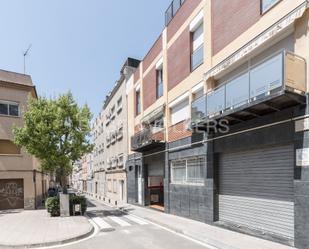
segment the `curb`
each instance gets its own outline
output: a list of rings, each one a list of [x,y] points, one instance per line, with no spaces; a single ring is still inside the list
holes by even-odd
[[[69,243],[78,241],[86,238],[91,236],[95,231],[95,230],[94,226],[90,223],[92,228],[91,229],[90,231],[82,235],[77,236],[77,237],[66,239],[59,241],[43,243],[34,244],[20,245],[4,245],[0,244],[0,249],[21,249],[34,248],[49,247],[53,246],[62,245]]]

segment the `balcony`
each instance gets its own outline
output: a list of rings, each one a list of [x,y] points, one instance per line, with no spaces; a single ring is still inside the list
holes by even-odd
[[[168,8],[165,13],[165,23],[167,27],[168,25],[176,14],[185,1],[186,0],[173,0],[169,7]]]
[[[192,102],[191,107],[191,126],[195,127],[223,118],[229,121],[230,124],[241,122],[297,105],[306,103],[305,95],[306,91],[306,63],[304,59],[290,52],[283,51],[272,56],[260,63],[249,68],[247,71],[228,81],[211,92]]]
[[[132,151],[141,152],[157,148],[164,148],[165,146],[165,137],[164,128],[152,127],[150,128],[146,128],[140,132],[131,137],[131,147]]]

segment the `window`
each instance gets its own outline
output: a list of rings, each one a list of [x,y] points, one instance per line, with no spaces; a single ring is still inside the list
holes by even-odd
[[[107,189],[108,187],[108,192],[112,192],[112,183],[111,179],[108,179],[108,184]]]
[[[19,155],[21,152],[19,147],[18,147],[12,142],[8,140],[0,140],[0,154],[13,155]]]
[[[139,115],[141,112],[141,101],[140,90],[136,90],[135,96],[136,102],[136,115]]]
[[[149,123],[149,124],[151,127],[160,128],[164,128],[164,116],[161,116],[157,118]]]
[[[117,112],[119,113],[122,109],[122,97],[120,97],[117,102]]]
[[[204,54],[203,47],[204,49],[203,42],[204,44],[203,29],[203,23],[202,23],[194,30],[193,30],[191,35],[192,37],[192,45],[191,49],[192,53],[191,54],[191,68],[192,72],[194,70],[203,63],[204,58]]]
[[[113,192],[116,193],[117,193],[117,180],[114,179],[113,182]]]
[[[17,117],[19,116],[19,105],[17,103],[2,101],[0,101],[0,115],[3,115]]]
[[[123,136],[123,124],[122,123],[118,126],[117,133],[117,139],[120,140]]]
[[[191,157],[193,158],[189,158],[180,160],[171,161],[171,183],[178,184],[204,184],[205,173],[206,161],[205,157]]]
[[[156,95],[157,99],[163,96],[163,69],[161,68],[156,70]]]
[[[189,118],[189,103],[188,99],[185,100],[177,104],[171,108],[171,124],[174,125],[180,122]]]
[[[192,98],[193,96],[193,100],[197,100],[198,99],[204,95],[204,91],[202,87],[201,89],[200,89],[195,92],[194,91]]]
[[[118,157],[118,167],[122,167],[124,164],[124,155],[123,154],[119,154]]]
[[[269,10],[271,8],[281,0],[261,0],[261,12],[262,14]]]
[[[110,115],[111,119],[114,119],[115,117],[115,106],[113,106],[110,111]]]

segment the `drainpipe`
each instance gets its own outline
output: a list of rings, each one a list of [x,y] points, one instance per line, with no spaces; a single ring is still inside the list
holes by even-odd
[[[33,170],[33,177],[34,191],[34,205],[35,209],[37,209],[37,205],[36,200],[37,202],[36,198],[37,200],[37,195],[36,191],[37,193],[36,184],[36,170]]]

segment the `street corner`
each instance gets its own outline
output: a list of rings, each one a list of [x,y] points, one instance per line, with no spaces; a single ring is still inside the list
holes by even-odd
[[[58,217],[52,217],[44,210],[25,211],[23,210],[14,210],[7,212],[0,212],[0,249],[17,248],[47,247],[50,246],[60,245],[84,239],[92,235],[95,231],[94,227],[86,216]]]

